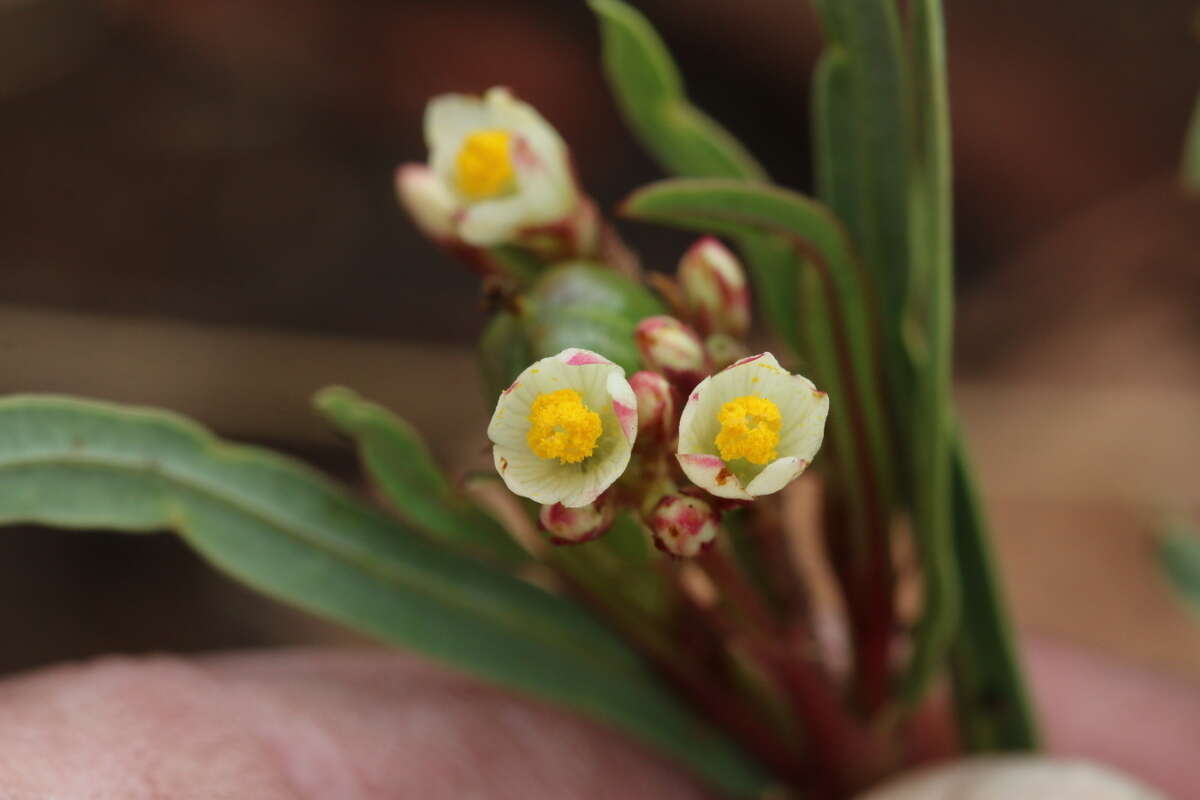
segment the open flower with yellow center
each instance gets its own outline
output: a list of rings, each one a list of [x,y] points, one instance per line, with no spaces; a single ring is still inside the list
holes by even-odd
[[[637,398],[624,376],[624,370],[604,357],[587,350],[570,348],[552,357],[539,360],[524,370],[514,383],[501,394],[488,429],[497,469],[511,492],[543,504],[559,503],[568,509],[589,505],[620,476],[628,465],[637,432]]]
[[[530,105],[516,100],[506,88],[493,88],[482,97],[458,94],[440,95],[429,102],[425,115],[425,135],[430,153],[428,171],[437,179],[436,198],[425,185],[422,194],[401,191],[401,197],[419,220],[430,215],[422,208],[410,207],[413,197],[434,209],[452,205],[451,223],[456,235],[468,244],[484,247],[510,242],[519,231],[557,224],[569,216],[578,204],[578,195],[565,144],[556,131]],[[424,168],[409,173],[409,181]]]
[[[721,372],[704,379],[690,394],[680,420],[677,460],[690,481],[717,497],[746,500],[778,491],[803,472],[822,444],[829,399],[805,377],[786,372],[769,352],[739,360]]]

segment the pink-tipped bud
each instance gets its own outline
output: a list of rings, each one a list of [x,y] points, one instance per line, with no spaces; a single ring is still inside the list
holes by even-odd
[[[615,520],[615,507],[606,493],[589,505],[580,507],[568,508],[559,503],[551,505],[543,505],[539,514],[540,525],[550,536],[552,543],[560,545],[577,544],[593,540],[607,531]]]
[[[701,340],[695,331],[674,317],[666,316],[656,316],[643,319],[636,327],[635,337],[641,356],[647,368],[661,373],[673,382],[686,385],[687,390],[691,388],[708,373],[707,357]]]
[[[714,371],[722,370],[750,354],[743,344],[732,336],[727,334],[718,333],[709,336],[705,341],[705,348]]]
[[[395,177],[395,190],[400,204],[407,212],[424,235],[437,242],[444,244],[457,238],[454,227],[454,218],[458,205],[443,181],[428,166],[421,164],[404,164],[397,169]]]
[[[744,269],[735,255],[720,241],[712,237],[704,237],[696,242],[684,255],[679,263],[677,276],[686,306],[694,324],[705,334],[721,333],[742,338],[747,332],[750,324],[750,304]]]
[[[650,515],[648,522],[657,548],[673,557],[694,557],[710,547],[718,532],[719,516],[710,504],[700,498],[679,494],[669,494],[660,500]]]
[[[674,390],[669,381],[659,373],[647,371],[639,371],[628,378],[637,398],[638,427],[637,444],[659,445],[671,439],[675,431],[677,405]]]

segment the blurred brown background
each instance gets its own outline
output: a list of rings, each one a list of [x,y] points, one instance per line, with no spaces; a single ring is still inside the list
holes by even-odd
[[[356,475],[350,455],[307,409],[312,390],[330,383],[348,383],[412,419],[446,462],[462,465],[480,453],[485,406],[481,393],[460,392],[453,406],[408,390],[434,375],[474,381],[471,345],[481,326],[475,280],[421,241],[393,204],[390,175],[396,163],[424,158],[419,115],[430,94],[507,84],[540,108],[574,147],[587,186],[606,208],[658,173],[625,133],[600,77],[594,25],[582,1],[184,0],[0,0],[0,391],[61,391],[176,408],[233,437],[288,449],[349,480]],[[1200,620],[1179,605],[1156,571],[1151,550],[1157,514],[1168,510],[1200,517],[1200,358],[1200,203],[1182,197],[1173,175],[1200,73],[1192,0],[1062,2],[947,0],[957,167],[960,280],[959,394],[995,524],[1002,567],[1019,623],[1200,682]],[[350,638],[257,598],[214,574],[171,539],[20,530],[0,536],[0,672],[107,651],[177,650]],[[781,183],[809,186],[806,90],[820,35],[801,0],[641,0],[683,65],[694,99],[743,137]],[[624,231],[654,265],[669,269],[686,239],[674,233],[627,225]]]

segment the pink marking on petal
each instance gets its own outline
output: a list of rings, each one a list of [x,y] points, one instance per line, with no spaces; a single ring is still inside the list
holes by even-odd
[[[618,401],[614,400],[612,404],[614,411],[618,418],[619,423],[627,440],[632,440],[636,434],[637,424],[637,410]]]
[[[542,165],[541,161],[537,154],[532,147],[524,137],[518,136],[514,138],[512,146],[512,157],[517,166],[528,169],[540,169]]]
[[[694,391],[691,396],[691,400],[696,401],[700,400],[700,392],[698,391]]]
[[[740,366],[745,364],[753,362],[763,357],[766,353],[761,353],[756,355],[745,357],[735,362],[732,367]]]
[[[709,469],[720,470],[725,465],[720,457],[714,455],[704,454],[680,454],[680,457],[685,459],[694,464]]]
[[[586,351],[581,351],[572,355],[565,363],[571,366],[580,366],[594,364],[611,364],[612,362],[594,353]]]
[[[508,394],[515,390],[521,383],[518,381],[514,381],[509,387],[503,390],[502,394]]]

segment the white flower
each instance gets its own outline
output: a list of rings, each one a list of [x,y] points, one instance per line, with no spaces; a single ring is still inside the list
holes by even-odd
[[[506,88],[492,88],[482,97],[458,94],[441,95],[431,100],[426,109],[424,125],[431,169],[455,203],[454,225],[457,235],[468,244],[484,247],[508,242],[521,230],[553,225],[566,219],[578,205],[577,191],[566,146],[556,131],[530,105],[516,100]]]
[[[511,492],[543,504],[560,503],[569,509],[589,505],[622,474],[628,464],[637,432],[637,399],[621,368],[598,354],[582,349],[570,348],[553,357],[542,359],[525,369],[510,387],[502,392],[488,428],[496,467]]]
[[[726,369],[703,380],[689,396],[680,421],[677,460],[690,480],[717,497],[746,500],[778,491],[802,473],[821,446],[829,399],[804,377],[787,373],[769,352],[739,360]]]
[[[902,776],[861,796],[858,800],[1008,800],[1018,798],[1046,798],[1056,800],[1166,800],[1162,794],[1140,785],[1111,769],[1079,760],[1050,758],[1041,756],[991,756],[972,758]]]

